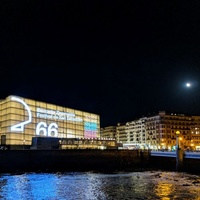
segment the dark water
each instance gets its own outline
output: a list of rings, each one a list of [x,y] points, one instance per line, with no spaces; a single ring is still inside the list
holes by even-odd
[[[139,200],[173,200],[171,199],[180,200],[200,200],[200,176],[174,172],[149,171],[147,172],[119,173],[115,174],[85,173],[62,173],[64,174],[57,173],[53,174],[43,173],[29,173],[18,175],[2,174],[0,177],[0,199],[11,200],[9,199],[18,200],[65,200],[63,199],[72,200],[124,200],[128,199]]]

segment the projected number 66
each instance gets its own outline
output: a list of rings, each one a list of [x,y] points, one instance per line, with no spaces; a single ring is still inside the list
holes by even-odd
[[[44,122],[39,122],[36,127],[36,135],[40,135],[40,132],[43,132],[43,135],[46,136],[52,136],[57,137],[58,135],[58,129],[57,131],[58,125],[55,123],[53,123],[49,124],[49,126]],[[55,134],[52,134],[53,133]]]

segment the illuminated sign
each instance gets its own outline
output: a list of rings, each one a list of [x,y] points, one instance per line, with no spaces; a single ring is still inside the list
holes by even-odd
[[[58,130],[57,132],[58,125],[55,123],[51,123],[47,128],[47,124],[44,122],[40,122],[37,124],[36,131],[36,135],[50,136],[57,137],[58,137]],[[42,132],[44,134],[39,134]]]
[[[24,127],[26,123],[27,124],[31,122],[32,118],[31,111],[27,104],[22,100],[16,97],[11,97],[11,100],[16,101],[20,103],[24,106],[28,113],[28,120],[15,125],[11,126],[11,131],[15,131],[20,132],[20,131],[22,132],[24,131]]]
[[[41,108],[37,108],[37,112],[36,115],[38,118],[51,119],[60,120],[75,121],[79,122],[84,121],[80,118],[76,117],[74,113],[64,112],[63,112],[56,110],[49,110]]]
[[[91,122],[85,122],[84,125],[84,136],[87,138],[93,138],[97,137],[97,123]]]

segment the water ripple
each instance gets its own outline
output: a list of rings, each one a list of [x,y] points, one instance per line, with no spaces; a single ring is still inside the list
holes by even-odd
[[[116,200],[120,199],[127,200],[131,199],[138,200],[200,200],[200,177],[196,175],[192,175],[184,173],[148,171],[149,172],[119,173],[114,174],[88,173],[51,173],[53,174],[45,173],[27,173],[19,175],[14,175],[6,174],[0,176],[0,199],[11,200],[78,200]]]

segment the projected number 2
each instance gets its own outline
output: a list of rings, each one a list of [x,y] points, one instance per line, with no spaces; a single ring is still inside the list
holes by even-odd
[[[43,134],[41,135],[46,136],[52,136],[57,137],[58,135],[58,129],[57,131],[58,125],[55,123],[53,123],[49,124],[49,126],[44,122],[39,122],[36,127],[36,135],[40,135],[42,131]]]

